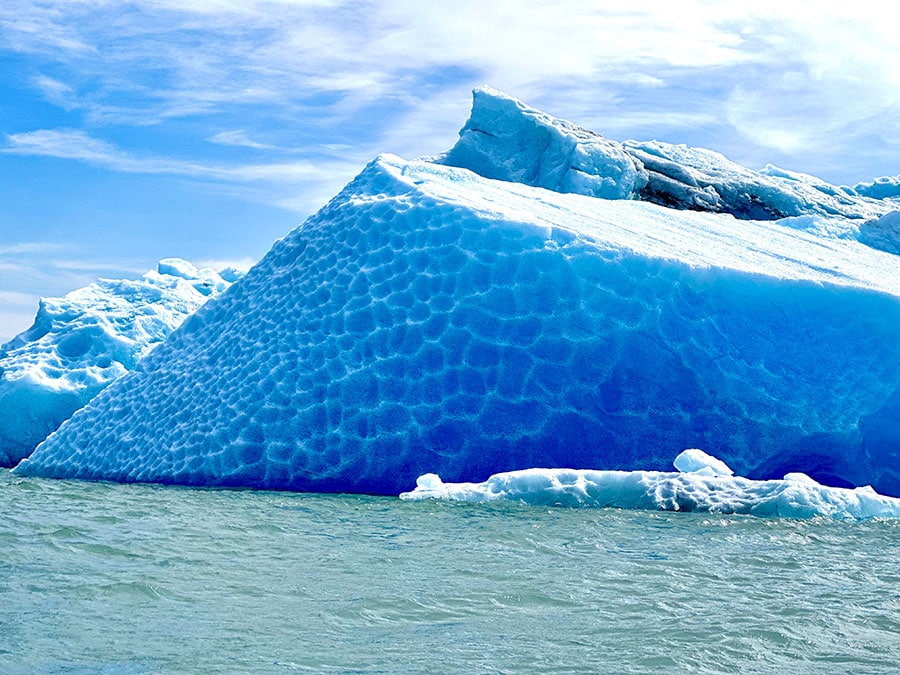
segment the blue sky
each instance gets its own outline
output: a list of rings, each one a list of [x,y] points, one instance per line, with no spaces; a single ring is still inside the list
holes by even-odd
[[[893,22],[880,15],[882,2],[820,2],[813,14],[801,2],[688,0],[684,2],[481,0],[429,3],[407,0],[205,0],[3,0],[0,15],[0,338],[9,337],[30,325],[39,296],[59,295],[101,276],[137,276],[165,256],[181,256],[203,264],[250,263],[333,194],[380,151],[413,158],[450,148],[468,114],[471,88],[487,83],[549,112],[618,139],[655,139],[713,148],[755,169],[769,162],[845,185],[900,172],[900,45]]]

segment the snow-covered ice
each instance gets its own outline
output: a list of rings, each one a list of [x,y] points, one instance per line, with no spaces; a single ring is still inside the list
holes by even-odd
[[[777,221],[738,220],[729,215],[675,210],[642,201],[600,199],[485,178],[464,169],[383,156],[374,161],[326,207],[275,245],[271,252],[228,292],[206,304],[132,373],[120,379],[77,413],[15,470],[21,474],[190,484],[398,494],[426,472],[437,472],[448,481],[479,480],[498,472],[532,466],[664,470],[673,454],[683,447],[707,448],[741,475],[761,479],[801,470],[828,484],[874,486],[878,491],[900,493],[900,257],[865,246],[852,237],[828,236]]]
[[[684,473],[693,473],[698,475],[717,476],[730,476],[734,474],[733,470],[720,460],[710,455],[699,449],[686,449],[679,454],[672,463],[678,471]]]
[[[875,220],[868,221],[860,226],[859,240],[864,243],[881,250],[900,255],[900,207],[898,210],[890,212]]]
[[[230,268],[219,272],[207,268],[199,269],[187,261],[171,258],[160,261],[156,271],[150,271],[140,280],[102,280],[58,298],[42,299],[33,325],[0,348],[0,466],[14,466],[63,421],[111,382],[134,368],[138,361],[165,338],[192,312],[209,298],[221,292],[243,273]]]
[[[406,500],[434,499],[477,503],[499,500],[510,500],[532,505],[574,507],[600,507],[717,513],[796,518],[827,517],[842,520],[863,520],[875,518],[900,518],[900,499],[877,494],[870,486],[851,489],[824,486],[802,473],[789,473],[779,480],[752,480],[717,472],[723,462],[698,450],[687,450],[678,455],[673,463],[680,472],[640,471],[610,471],[536,468],[495,474],[482,483],[445,483],[434,473],[418,477],[414,491],[401,493],[400,498]],[[693,471],[683,467],[696,465],[698,452],[705,457],[702,468]]]

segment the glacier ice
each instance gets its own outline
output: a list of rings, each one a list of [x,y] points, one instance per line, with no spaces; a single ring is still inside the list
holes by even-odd
[[[865,246],[853,238],[829,237],[778,221],[737,220],[730,215],[674,210],[643,201],[600,199],[485,178],[465,169],[383,156],[374,161],[322,210],[275,245],[268,255],[232,288],[197,311],[134,371],[118,380],[65,423],[14,470],[20,474],[188,484],[398,494],[424,473],[436,472],[449,481],[470,480],[528,466],[663,470],[680,447],[706,448],[744,477],[767,478],[802,470],[818,480],[839,485],[872,485],[879,491],[900,495],[900,257]]]
[[[851,489],[824,486],[802,473],[789,473],[779,480],[752,480],[717,472],[722,461],[696,450],[686,450],[677,456],[673,463],[680,472],[642,471],[611,471],[534,468],[496,474],[481,483],[445,483],[434,473],[418,477],[415,489],[399,496],[405,500],[433,499],[479,503],[500,500],[510,500],[538,506],[590,507],[699,512],[797,518],[827,517],[840,520],[865,520],[875,518],[900,518],[900,498],[879,495],[869,486]],[[701,455],[702,468],[691,470],[698,460]]]
[[[865,222],[860,226],[859,239],[864,243],[881,250],[900,255],[900,209],[885,214],[879,218]]]
[[[613,141],[571,123],[557,119],[487,86],[474,91],[472,111],[456,145],[438,161],[448,165],[467,168],[486,177],[513,181],[554,190],[607,198],[639,199],[675,208],[726,213],[745,219],[776,219],[804,215],[836,216],[859,219],[873,219],[896,207],[865,196],[876,191],[858,191],[836,186],[809,175],[784,170],[770,165],[760,172],[747,169],[710,150],[654,141]]]
[[[170,258],[159,262],[157,270],[148,272],[141,280],[102,280],[58,298],[48,298],[41,301],[33,325],[0,348],[0,466],[12,466],[32,452],[36,445],[113,380],[134,369],[138,360],[161,342],[191,313],[209,298],[224,290],[243,273],[231,268],[218,272],[207,268],[199,269],[185,260]]]

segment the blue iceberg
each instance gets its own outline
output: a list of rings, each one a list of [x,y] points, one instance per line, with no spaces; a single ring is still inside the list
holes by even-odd
[[[431,471],[454,483],[527,467],[666,470],[673,455],[685,447],[705,448],[746,477],[764,479],[798,471],[837,486],[871,485],[880,492],[900,495],[900,257],[848,238],[828,237],[778,221],[738,220],[730,215],[675,210],[632,199],[610,200],[486,178],[465,169],[383,155],[372,163],[321,211],[280,241],[244,278],[200,309],[139,365],[92,400],[14,470],[25,475],[224,486],[397,494]]]

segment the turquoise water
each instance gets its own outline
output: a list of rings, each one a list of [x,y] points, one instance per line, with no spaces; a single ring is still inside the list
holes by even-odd
[[[900,669],[900,521],[854,523],[778,520],[673,513],[548,509],[508,504],[468,505],[363,497],[210,490],[21,479],[4,470],[0,477],[0,672],[125,673],[168,672],[777,672],[894,673]]]

